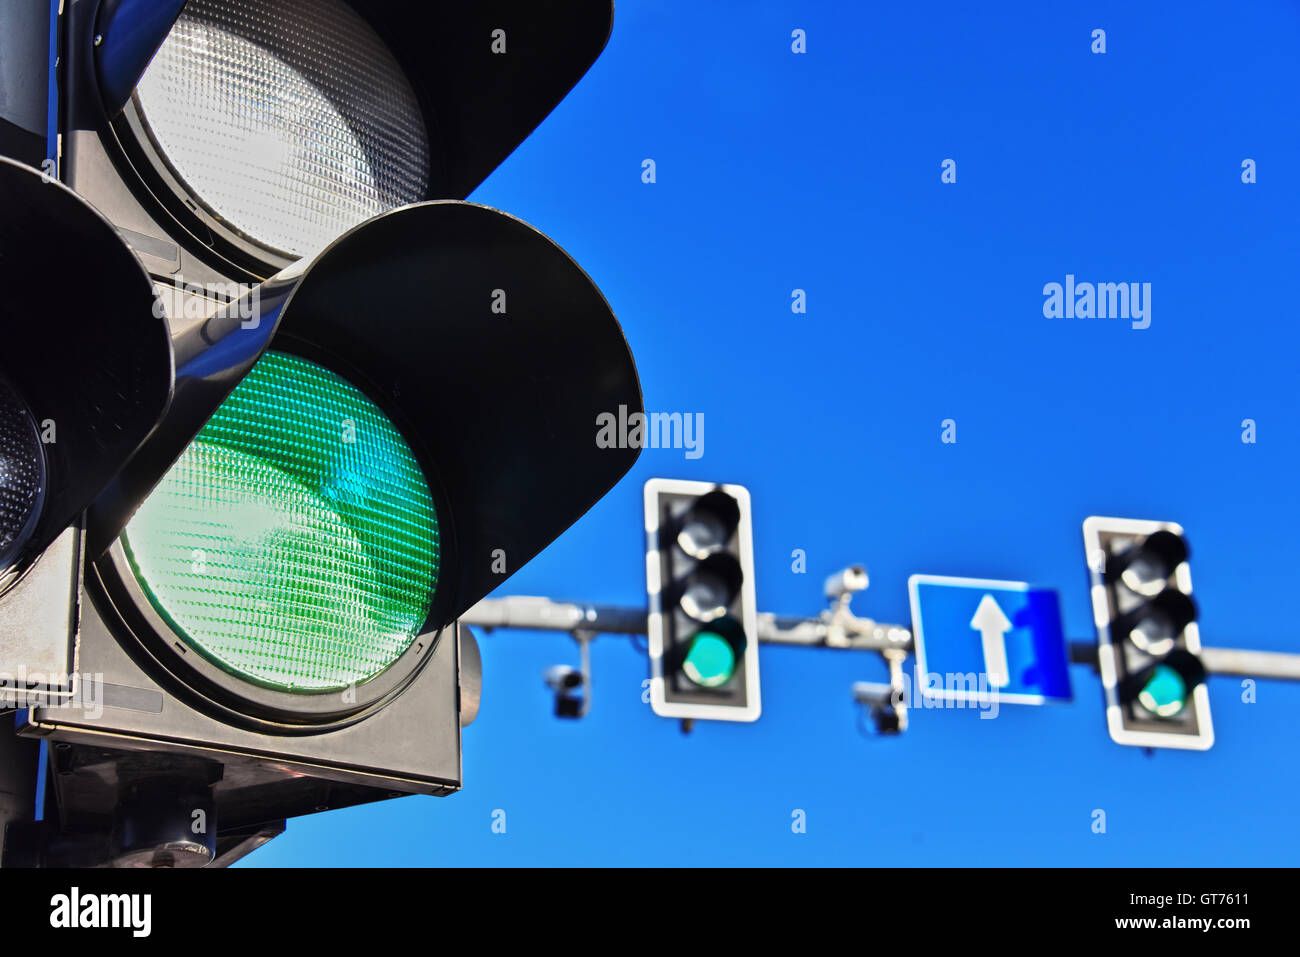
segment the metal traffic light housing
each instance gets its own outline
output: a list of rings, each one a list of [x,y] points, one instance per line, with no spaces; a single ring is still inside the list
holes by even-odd
[[[517,219],[474,204],[447,201],[402,208],[354,229],[310,263],[270,282],[256,319],[241,319],[238,307],[213,317],[178,338],[177,400],[153,438],[91,509],[80,668],[103,679],[98,698],[73,707],[35,709],[20,722],[20,732],[78,746],[79,761],[58,777],[60,804],[72,830],[102,828],[118,798],[108,782],[143,781],[156,771],[157,751],[187,755],[204,768],[222,826],[246,828],[289,816],[404,792],[446,794],[460,787],[460,658],[455,619],[580,517],[633,465],[639,449],[601,449],[594,439],[599,413],[623,406],[642,409],[635,366],[617,321],[593,283],[554,243]],[[430,483],[441,531],[438,586],[418,636],[386,669],[361,682],[305,694],[270,686],[218,660],[179,624],[184,616],[156,595],[123,538],[115,537],[200,425],[194,410],[220,404],[261,355],[301,356],[353,384],[392,419]],[[221,513],[213,511],[199,534],[178,525],[167,547],[183,555],[209,545]],[[237,586],[196,569],[185,590],[212,589],[214,608]],[[262,556],[242,574],[258,578],[273,559]],[[492,308],[504,289],[505,311]]]
[[[309,250],[287,248],[247,218],[259,208],[250,197],[266,195],[267,177],[287,170],[297,178],[304,201],[315,202],[360,169],[374,193],[370,213],[431,199],[464,199],[532,132],[586,72],[609,40],[613,13],[611,0],[187,0],[82,0],[69,6],[65,38],[63,177],[113,219],[154,275],[180,277],[193,284],[266,279]],[[286,83],[314,113],[299,129],[290,115],[255,116],[238,84],[255,77]],[[332,128],[317,156],[301,145]],[[227,124],[207,123],[206,115],[225,109]],[[295,208],[266,207],[293,218]],[[228,166],[216,172],[213,157],[221,156]],[[274,102],[269,94],[252,102]]]
[[[274,834],[285,817],[408,793],[446,794],[460,787],[460,729],[478,709],[478,655],[457,617],[561,534],[631,468],[639,449],[604,449],[595,440],[598,417],[615,409],[643,409],[636,368],[616,319],[596,286],[556,244],[513,216],[461,200],[533,130],[592,64],[610,35],[610,2],[365,0],[77,0],[54,11],[44,0],[15,0],[0,12],[0,33],[18,25],[32,61],[47,60],[50,95],[9,101],[19,59],[0,61],[0,123],[0,151],[15,143],[29,163],[39,158],[36,112],[53,117],[62,186],[6,161],[0,184],[21,178],[18,214],[0,226],[0,269],[38,279],[69,299],[58,308],[60,324],[20,324],[51,309],[27,284],[13,299],[11,367],[23,413],[0,422],[29,447],[47,406],[61,419],[40,516],[20,528],[24,555],[49,544],[20,583],[38,599],[0,607],[0,630],[26,629],[36,611],[61,624],[66,694],[24,699],[18,732],[50,742],[49,863],[157,862],[149,843],[178,844],[129,809],[198,802],[220,827],[211,840],[183,841],[181,861],[221,860]],[[86,204],[104,254],[80,240],[62,212]],[[31,374],[55,366],[61,389],[41,393]],[[64,538],[46,542],[66,515]]]
[[[9,402],[22,403],[38,441],[41,502],[23,546],[38,552],[70,525],[153,432],[170,402],[173,385],[173,360],[167,325],[148,276],[106,219],[68,188],[23,165],[0,157],[0,193],[4,198],[4,215],[0,217],[0,259],[5,291],[0,307],[4,344],[0,367]],[[0,554],[13,552],[19,541],[0,542]],[[68,274],[75,269],[76,283],[68,283]]]
[[[1188,562],[1189,553],[1181,526],[1169,523],[1090,516],[1083,524],[1084,540],[1090,578],[1090,592],[1099,641],[1098,660],[1104,693],[1109,734],[1118,743],[1138,746],[1204,750],[1213,746],[1214,736],[1194,598]]]
[[[81,574],[81,515],[102,488],[132,457],[156,428],[172,398],[173,359],[166,321],[147,274],[107,221],[77,194],[30,168],[0,156],[0,196],[4,196],[4,215],[0,217],[0,277],[5,289],[0,310],[0,508],[0,686],[8,703],[22,704],[31,693],[71,694],[75,669],[76,599]],[[69,269],[77,270],[78,282],[68,283]]]
[[[754,722],[761,712],[758,660],[758,640],[750,497],[744,486],[652,478],[645,484],[644,499],[647,540],[648,641],[651,672],[651,704],[656,714],[670,717]]]

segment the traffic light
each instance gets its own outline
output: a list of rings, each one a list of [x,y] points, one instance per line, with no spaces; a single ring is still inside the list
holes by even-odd
[[[463,199],[520,144],[583,75],[604,47],[612,26],[612,4],[605,0],[83,0],[66,6],[63,30],[62,178],[113,220],[155,276],[182,277],[187,287],[267,278],[372,216],[406,204],[432,199]],[[47,0],[15,0],[47,8]]]
[[[656,714],[669,717],[741,721],[756,721],[761,712],[750,496],[743,486],[651,478],[644,490],[647,539],[648,637],[651,672],[651,703]]]
[[[173,357],[167,327],[148,276],[108,221],[66,187],[19,163],[0,157],[0,192],[5,209],[0,218],[0,275],[5,291],[0,304],[0,510],[0,701],[20,706],[43,695],[71,695],[76,646],[75,607],[80,586],[83,545],[81,514],[154,431],[172,399]],[[70,263],[76,265],[78,283],[66,281]]]
[[[75,660],[61,698],[27,696],[17,731],[49,742],[53,814],[33,834],[27,859],[53,863],[200,864],[223,860],[272,834],[283,818],[410,793],[447,794],[461,787],[460,729],[477,709],[477,654],[458,617],[564,531],[629,470],[639,451],[599,448],[594,425],[603,411],[642,407],[636,368],[616,319],[594,283],[557,245],[522,221],[462,198],[523,140],[595,60],[610,32],[611,4],[348,2],[333,0],[80,0],[60,16],[62,177],[75,192],[13,162],[0,165],[0,192],[21,196],[20,218],[0,224],[0,272],[12,295],[0,315],[7,348],[0,359],[0,438],[21,453],[0,474],[0,518],[20,530],[0,559],[0,628],[8,664],[27,621],[6,607],[13,577],[23,586],[51,563],[60,533],[83,548],[55,591],[27,604],[60,619]],[[49,478],[40,520],[31,517],[42,418],[58,421],[58,444],[44,446]],[[80,494],[58,497],[60,475]]]
[[[1107,718],[1111,738],[1121,744],[1204,750],[1212,746],[1214,738],[1194,600],[1183,530],[1173,523],[1094,517],[1086,519],[1083,528],[1090,573],[1092,602],[1099,638],[1099,668],[1106,698]]]

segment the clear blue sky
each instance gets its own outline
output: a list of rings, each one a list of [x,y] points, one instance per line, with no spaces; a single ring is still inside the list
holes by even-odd
[[[854,561],[868,565],[873,585],[854,605],[881,620],[908,621],[907,577],[915,572],[1029,580],[1060,588],[1067,636],[1092,637],[1079,525],[1089,513],[1176,520],[1187,528],[1206,643],[1300,652],[1294,605],[1299,518],[1294,275],[1300,256],[1299,8],[1293,3],[828,4],[620,0],[611,44],[566,101],[471,198],[521,216],[561,243],[606,293],[632,344],[649,409],[704,413],[704,457],[653,449],[595,509],[498,592],[633,604],[645,600],[641,486],[652,475],[743,483],[753,492],[759,609],[814,615],[825,574]],[[414,797],[299,819],[248,863],[266,865],[1294,865],[1300,857],[1294,798],[1300,685],[1260,682],[1255,703],[1242,703],[1239,678],[1210,679],[1217,743],[1209,753],[1145,753],[1108,740],[1098,678],[1076,665],[1072,705],[1004,707],[997,721],[960,711],[924,711],[900,739],[863,737],[849,686],[885,675],[871,654],[763,647],[763,717],[755,725],[700,724],[688,738],[640,700],[646,657],[625,637],[594,642],[594,711],[582,722],[554,719],[542,669],[578,660],[568,637],[500,631],[483,639],[484,709],[464,735],[464,791],[444,799]],[[1120,320],[1045,319],[1042,288],[1070,273],[1080,280],[1152,283],[1152,326],[1139,332]],[[807,290],[807,315],[790,312],[792,289]],[[943,159],[957,160],[957,184],[939,182]],[[790,52],[792,29],[807,30],[807,54]],[[942,419],[957,421],[957,444],[940,443]],[[808,574],[791,573],[793,549],[807,550]],[[1242,444],[1242,419],[1257,420],[1257,443]],[[641,183],[642,159],[657,161],[657,183]],[[1106,54],[1090,52],[1093,29],[1106,29]],[[807,812],[807,834],[791,833],[792,810]],[[1244,158],[1256,160],[1258,183],[1241,183]],[[1097,808],[1107,811],[1107,834],[1090,830]],[[492,833],[493,810],[506,811],[506,834]]]

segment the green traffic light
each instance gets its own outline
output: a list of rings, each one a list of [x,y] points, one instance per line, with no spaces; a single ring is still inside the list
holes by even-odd
[[[268,351],[228,397],[134,515],[121,537],[129,560],[149,600],[189,646],[226,671],[255,684],[296,693],[338,690],[374,677],[402,656],[424,623],[439,576],[439,526],[429,486],[407,442],[380,409],[357,388],[325,368],[295,356]]]
[[[1139,703],[1147,710],[1160,717],[1172,717],[1181,712],[1185,705],[1189,692],[1185,679],[1177,670],[1167,664],[1158,664],[1153,669],[1138,696]]]
[[[730,680],[735,673],[736,663],[736,654],[732,644],[719,634],[711,631],[700,631],[695,634],[691,640],[681,669],[691,681],[706,688],[716,688]]]

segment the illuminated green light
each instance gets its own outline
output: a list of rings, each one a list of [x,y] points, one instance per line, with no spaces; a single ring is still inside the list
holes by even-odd
[[[323,367],[292,355],[267,352],[216,412],[135,514],[122,537],[132,567],[152,604],[189,646],[228,672],[256,684],[295,693],[337,690],[373,677],[393,663],[411,643],[428,614],[439,571],[439,526],[428,484],[407,443],[384,413],[355,387]]]
[[[716,633],[709,631],[699,631],[691,640],[681,669],[692,682],[707,688],[715,688],[728,682],[735,672],[736,656],[731,643]]]
[[[1139,703],[1147,710],[1161,717],[1171,717],[1177,715],[1184,707],[1188,694],[1188,688],[1182,675],[1176,669],[1164,664],[1157,664],[1138,696]]]

